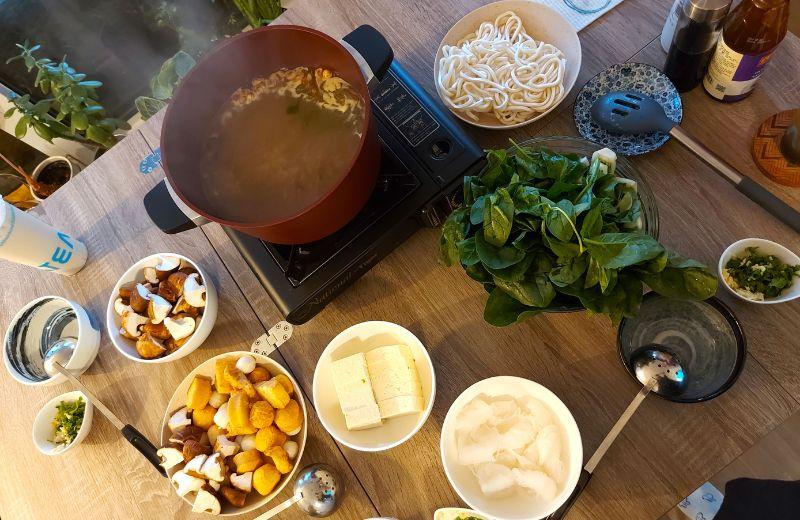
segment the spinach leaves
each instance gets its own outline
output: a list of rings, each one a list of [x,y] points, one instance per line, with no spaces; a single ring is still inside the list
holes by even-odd
[[[642,208],[635,182],[615,176],[615,155],[608,150],[599,151],[591,162],[574,154],[558,154],[547,150],[521,147],[515,144],[513,150],[492,150],[487,152],[488,163],[481,175],[464,179],[464,205],[453,212],[444,224],[440,244],[441,259],[448,265],[459,263],[470,277],[483,285],[488,294],[484,315],[485,321],[497,326],[505,326],[545,311],[581,306],[592,312],[607,314],[616,325],[623,316],[633,316],[638,312],[645,286],[667,297],[705,299],[716,293],[717,279],[706,266],[667,250],[656,240],[642,231]]]

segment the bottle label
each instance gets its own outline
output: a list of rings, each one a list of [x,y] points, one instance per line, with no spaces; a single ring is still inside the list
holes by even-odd
[[[704,80],[704,87],[711,96],[721,100],[733,100],[743,98],[752,91],[766,64],[770,60],[773,50],[758,54],[741,54],[732,49],[724,42],[724,38],[720,38],[718,44]]]

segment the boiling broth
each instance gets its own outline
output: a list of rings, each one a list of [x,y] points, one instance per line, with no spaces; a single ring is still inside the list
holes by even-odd
[[[210,136],[205,152],[207,169],[200,174],[209,212],[220,219],[250,223],[277,221],[295,216],[319,200],[337,184],[349,168],[359,147],[364,125],[364,102],[357,92],[346,82],[327,69],[301,67],[294,69],[283,69],[267,77],[253,80],[252,88],[237,90],[222,110],[217,132]]]

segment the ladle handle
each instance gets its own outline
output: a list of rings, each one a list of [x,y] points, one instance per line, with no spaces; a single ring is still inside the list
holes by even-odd
[[[680,142],[729,181],[743,194],[797,232],[800,232],[800,213],[777,197],[758,183],[741,173],[678,126],[674,126],[670,131],[670,135]]]
[[[131,425],[127,424],[122,428],[121,432],[125,439],[145,457],[159,472],[165,478],[167,474],[163,466],[161,466],[161,459],[157,452],[157,448],[143,435]]]
[[[261,515],[255,518],[255,520],[267,520],[275,516],[286,509],[290,507],[299,501],[302,497],[302,495],[298,493],[289,499],[286,500],[280,504],[267,511]]]
[[[564,517],[574,504],[581,493],[588,483],[597,465],[648,394],[656,383],[655,379],[643,386],[603,440],[600,445],[586,464],[581,472],[577,485],[567,500],[558,510],[548,517],[548,520],[559,520]]]

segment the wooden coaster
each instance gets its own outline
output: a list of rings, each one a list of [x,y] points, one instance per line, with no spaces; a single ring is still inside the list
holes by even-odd
[[[800,108],[791,110],[780,112],[766,119],[760,126],[753,139],[751,151],[754,161],[765,175],[775,182],[789,186],[800,187],[800,163],[789,163],[785,156],[781,153],[780,146],[781,139],[786,130],[791,124],[792,119],[800,112]]]

